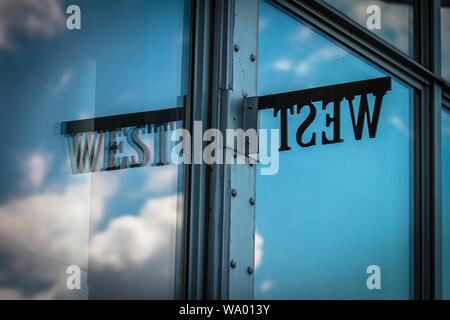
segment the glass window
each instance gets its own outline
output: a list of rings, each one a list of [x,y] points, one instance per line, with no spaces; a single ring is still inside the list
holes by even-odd
[[[0,8],[0,96],[2,115],[0,119],[2,168],[0,172],[0,299],[17,298],[31,299],[112,298],[172,298],[176,296],[177,284],[176,262],[179,257],[176,253],[179,244],[183,172],[176,166],[161,162],[164,153],[159,152],[164,132],[182,124],[182,120],[164,128],[121,127],[104,131],[62,135],[61,124],[68,121],[151,111],[180,106],[185,94],[188,8],[184,0],[154,1],[143,0],[93,1],[26,1],[2,0]],[[102,121],[92,120],[87,124],[100,125]]]
[[[442,57],[442,75],[446,80],[450,82],[450,0],[441,0],[442,7],[441,8],[441,36],[442,42],[441,47],[442,53],[441,51]]]
[[[413,56],[414,45],[413,42],[413,14],[414,8],[413,9],[414,0],[395,1],[389,0],[373,0],[369,1],[353,0],[324,0],[328,3],[374,33],[406,54]]]
[[[292,150],[279,152],[279,171],[273,175],[257,175],[256,191],[258,200],[256,209],[255,298],[262,299],[407,299],[411,296],[412,258],[413,126],[412,89],[392,78],[392,90],[387,92],[382,103],[376,137],[370,139],[366,127],[360,141],[355,138],[349,102],[343,99],[340,110],[340,134],[343,142],[334,144],[323,144],[322,131],[329,140],[333,135],[333,125],[326,126],[327,118],[338,115],[330,103],[325,111],[321,102],[316,102],[288,116],[288,143]],[[262,0],[260,8],[258,96],[382,77],[386,74],[325,37],[298,19]],[[280,116],[274,116],[274,110],[260,111],[260,125],[262,129],[280,129]],[[314,145],[300,147],[296,140],[299,125],[313,119],[303,133],[302,140],[305,144],[316,139]],[[368,102],[373,113],[374,96],[368,94]],[[361,97],[354,99],[354,108],[360,107]]]
[[[442,114],[442,197],[443,201],[442,206],[442,283],[443,281],[442,289],[443,299],[450,300],[450,111],[444,107]]]

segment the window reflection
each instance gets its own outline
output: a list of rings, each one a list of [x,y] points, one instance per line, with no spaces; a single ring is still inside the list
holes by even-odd
[[[411,290],[410,279],[412,275],[412,179],[412,90],[392,78],[392,89],[384,98],[376,139],[369,139],[366,127],[362,140],[354,140],[351,116],[347,102],[341,104],[341,128],[343,143],[302,148],[296,144],[296,128],[308,117],[308,112],[290,115],[288,121],[290,151],[280,152],[279,173],[271,176],[257,176],[258,205],[256,209],[255,298],[267,299],[409,299]],[[260,3],[259,63],[259,95],[263,95],[387,76],[385,74],[331,41],[300,21],[266,2]],[[326,115],[318,102],[316,119],[305,132],[305,140],[326,129],[328,138],[332,136],[332,128],[325,129]],[[381,290],[369,290],[367,284],[371,265],[381,267]],[[280,128],[280,119],[274,118],[272,109],[260,113],[261,128]],[[370,97],[371,107],[375,98]]]
[[[442,42],[441,46],[442,62],[442,75],[446,80],[450,82],[450,0],[441,0],[442,7],[441,8],[441,36]]]
[[[185,90],[184,62],[186,51],[187,6],[183,0],[157,1],[138,0],[132,1],[23,1],[3,0],[0,9],[0,98],[3,114],[0,120],[2,168],[0,172],[0,299],[17,298],[32,299],[111,298],[174,298],[176,285],[175,265],[181,208],[183,172],[176,166],[149,166],[111,172],[107,171],[83,174],[72,174],[66,139],[59,132],[60,122],[180,106]],[[73,3],[81,8],[82,30],[66,29],[66,8]],[[66,272],[69,265],[79,266],[81,273],[80,290],[68,290],[66,283],[69,276]],[[156,135],[151,134],[147,138],[149,146]]]
[[[443,299],[450,300],[450,110],[444,107],[442,114],[442,197],[443,201],[442,206],[442,291]]]
[[[380,8],[381,24],[379,29],[372,29],[371,31],[385,40],[389,43],[408,55],[413,56],[413,8],[414,0],[395,1],[389,0],[374,0],[370,1],[352,0],[324,0],[363,26],[367,28],[367,21],[369,16],[371,16],[373,11],[367,12],[367,8],[372,5],[376,5]]]

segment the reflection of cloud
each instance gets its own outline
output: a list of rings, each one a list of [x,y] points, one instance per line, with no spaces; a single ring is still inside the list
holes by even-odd
[[[169,249],[170,241],[176,225],[176,214],[177,196],[173,195],[166,197],[158,198],[149,200],[141,210],[139,216],[126,215],[112,220],[105,231],[95,235],[91,241],[89,253],[91,261],[95,266],[96,269],[111,269],[117,271],[123,271],[131,267],[137,267],[141,266],[154,256],[162,248]]]
[[[26,164],[26,168],[28,175],[29,181],[34,188],[38,188],[41,187],[45,177],[48,171],[48,164],[51,160],[51,157],[49,155],[45,155],[41,153],[35,153],[28,157]]]
[[[406,136],[410,136],[411,133],[408,127],[404,122],[399,116],[393,115],[389,120],[390,123],[398,130],[403,134]]]
[[[269,280],[266,280],[262,282],[259,287],[260,291],[265,292],[266,292],[270,291],[273,287],[274,286],[273,282]]]
[[[45,296],[57,285],[64,284],[65,274],[59,270],[63,264],[77,264],[85,269],[87,265],[87,245],[88,241],[90,185],[88,180],[75,184],[58,192],[45,192],[12,201],[0,206],[0,252],[4,257],[1,262],[2,268],[9,273],[8,278],[12,279],[17,278],[31,286],[44,282],[48,284],[44,292],[39,292]],[[11,291],[3,291],[4,294],[11,294]]]
[[[369,3],[380,7],[381,13],[381,30],[371,30],[407,54],[410,47],[409,40],[409,35],[412,34],[412,30],[410,30],[412,13],[412,7],[410,3],[404,4],[373,0]],[[365,27],[368,16],[366,11],[369,4],[365,1],[345,0],[334,0],[328,2]]]
[[[0,299],[11,297],[23,297],[41,299],[47,299],[64,296],[67,292],[65,286],[66,277],[65,270],[68,265],[74,264],[78,265],[83,269],[87,269],[87,255],[90,220],[94,222],[102,216],[106,201],[117,189],[117,181],[110,176],[102,175],[85,175],[73,176],[77,181],[57,190],[45,190],[40,193],[12,200],[0,206],[0,261],[2,270],[5,274],[0,281]],[[96,187],[95,192],[91,194],[91,180],[92,188]],[[20,288],[14,288],[19,284]]]
[[[298,26],[296,30],[292,33],[289,36],[289,41],[293,43],[302,42],[307,40],[310,39],[313,34],[313,31],[309,28],[305,26]]]
[[[0,288],[0,299],[3,300],[21,300],[25,299],[20,290],[9,288]]]
[[[264,240],[262,236],[257,232],[255,234],[255,269],[256,269],[260,266],[262,262],[263,252],[263,246]]]
[[[87,289],[80,293],[68,291],[65,286],[67,276],[65,272],[68,265],[75,264],[86,270],[89,262],[90,278],[89,295],[96,297],[114,296],[168,298],[172,297],[174,283],[177,195],[149,199],[141,208],[138,215],[130,215],[118,216],[109,221],[105,229],[96,233],[92,231],[89,243],[89,229],[93,230],[104,215],[106,203],[118,190],[119,181],[116,175],[109,173],[97,173],[89,175],[70,176],[77,181],[57,190],[52,187],[36,194],[12,200],[0,206],[0,299],[45,299],[64,298],[76,293],[86,298]],[[149,284],[143,290],[140,284],[145,283]],[[116,293],[118,288],[123,289],[123,293]]]
[[[291,70],[292,66],[292,64],[290,60],[286,59],[282,59],[274,61],[273,65],[273,69],[279,71],[287,71]]]
[[[269,19],[268,19],[264,17],[260,17],[259,20],[259,26],[258,24],[259,32],[261,32],[268,28],[269,23]]]
[[[310,55],[304,59],[297,65],[296,70],[297,74],[301,76],[307,75],[313,71],[317,65],[322,63],[325,61],[329,61],[335,58],[342,58],[349,54],[344,50],[335,46],[331,46],[333,47],[328,47],[322,48],[314,52]]]
[[[61,6],[59,0],[0,0],[0,49],[5,49],[9,50],[16,49],[17,45],[12,38],[18,33],[24,33],[31,36],[36,35],[42,36],[50,38],[56,35],[58,30],[64,26],[65,17]]]
[[[71,80],[72,80],[73,76],[72,70],[68,69],[62,73],[62,74],[57,85],[55,92],[55,94],[59,94],[67,87]]]
[[[164,193],[173,191],[177,180],[179,167],[176,165],[166,165],[162,166],[154,167],[148,170],[149,174],[149,179],[147,184],[145,187],[145,192]]]

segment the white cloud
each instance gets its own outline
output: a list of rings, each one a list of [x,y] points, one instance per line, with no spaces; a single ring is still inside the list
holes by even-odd
[[[69,84],[71,81],[73,77],[73,73],[71,69],[67,69],[62,73],[57,86],[56,93],[57,94],[61,93]]]
[[[267,280],[263,281],[260,285],[260,288],[259,286],[260,291],[265,292],[269,292],[274,286],[273,282],[269,280]]]
[[[291,70],[292,66],[292,62],[290,60],[286,59],[282,59],[274,61],[273,65],[273,69],[279,71],[287,71]]]
[[[93,269],[96,278],[99,274],[107,274],[107,281],[113,286],[127,286],[130,276],[122,272],[126,270],[133,272],[133,279],[144,279],[151,284],[146,295],[158,297],[170,297],[173,291],[173,281],[174,277],[177,206],[177,194],[149,199],[141,208],[137,215],[124,215],[111,219],[104,230],[97,232],[92,231],[89,242],[89,230],[94,230],[105,213],[105,206],[108,199],[118,192],[118,177],[108,172],[73,176],[74,181],[67,186],[57,190],[51,189],[29,196],[12,200],[0,206],[0,252],[8,261],[2,260],[2,278],[0,290],[0,299],[26,298],[31,299],[53,299],[59,297],[66,297],[70,294],[65,287],[66,276],[65,269],[68,265],[75,264],[86,270],[89,262],[89,270]],[[37,292],[26,293],[24,285],[35,289],[43,283],[48,284]],[[130,293],[137,289],[130,283]],[[14,281],[20,281],[21,285],[16,287]]]
[[[265,31],[269,25],[269,19],[268,19],[264,17],[260,17],[259,20],[259,32]]]
[[[261,265],[263,256],[263,248],[264,240],[262,236],[257,232],[255,234],[255,269],[256,269]]]
[[[95,264],[96,269],[101,268],[112,269],[116,271],[123,271],[133,267],[140,267],[155,255],[162,248],[169,250],[171,244],[174,240],[176,224],[176,215],[177,195],[163,197],[149,200],[141,210],[139,216],[134,216],[130,215],[122,216],[111,221],[106,230],[94,236],[91,243],[89,253],[91,259],[91,263]]]
[[[27,171],[29,181],[34,188],[38,188],[42,186],[43,182],[48,171],[49,164],[51,161],[51,156],[36,152],[28,157],[26,164],[26,173]]]
[[[75,184],[59,192],[45,192],[8,202],[0,207],[0,236],[11,241],[2,241],[1,247],[10,246],[14,249],[18,249],[58,261],[65,261],[72,264],[87,265],[86,254],[89,220],[90,185],[88,180]]]
[[[0,251],[7,260],[2,260],[2,283],[16,279],[27,286],[31,287],[37,283],[48,283],[47,288],[35,293],[26,294],[21,288],[13,288],[9,285],[0,288],[0,299],[11,297],[20,297],[36,299],[50,299],[68,294],[65,285],[66,277],[65,270],[68,265],[77,264],[83,269],[87,269],[88,261],[88,250],[89,228],[94,227],[103,215],[107,199],[116,192],[118,184],[116,179],[111,175],[103,173],[88,175],[75,175],[70,177],[71,182],[67,185],[59,188],[53,186],[38,193],[11,200],[0,206]]]
[[[399,131],[406,136],[410,136],[412,133],[411,131],[405,123],[399,116],[395,115],[394,115],[390,117],[389,122]]]
[[[148,169],[148,182],[143,191],[145,192],[162,193],[172,192],[176,190],[178,174],[179,166],[171,164],[171,165],[152,167]]]
[[[310,73],[315,69],[317,65],[322,63],[326,61],[329,61],[336,58],[341,58],[345,57],[348,53],[344,50],[340,48],[335,46],[328,47],[322,48],[314,52],[299,63],[296,68],[296,73],[300,76],[304,76]]]
[[[48,38],[52,38],[61,30],[63,30],[65,23],[65,18],[63,8],[58,0],[0,0],[0,49],[12,50],[17,49],[17,45],[14,40],[14,36],[18,33],[23,33],[32,36],[36,35]]]
[[[289,35],[289,38],[288,38],[291,43],[296,43],[305,41],[311,38],[313,34],[313,31],[309,28],[305,26],[298,26],[293,32],[293,33]]]
[[[374,4],[379,6],[381,11],[381,30],[372,30],[372,32],[383,36],[383,38],[401,50],[407,52],[411,45],[409,42],[409,35],[412,34],[412,30],[409,30],[410,26],[412,7],[410,4],[393,3],[391,2],[372,0],[370,4]],[[365,27],[368,16],[366,11],[369,4],[365,1],[343,0],[334,0],[332,4],[353,19]]]
[[[34,283],[45,282],[52,284],[49,290],[56,284],[64,284],[65,278],[64,269],[65,265],[76,264],[83,268],[87,268],[87,250],[89,230],[89,208],[90,188],[89,179],[79,183],[74,184],[58,192],[48,191],[18,199],[13,200],[0,206],[0,251],[8,256],[8,261],[2,261],[2,268],[6,269],[11,279],[18,278],[24,280],[30,287]],[[0,299],[11,294],[11,290],[0,291]],[[50,291],[43,290],[40,295],[47,298]],[[22,291],[19,295],[25,295]],[[33,295],[26,297],[33,298]]]
[[[15,289],[11,288],[0,288],[0,299],[3,300],[21,300],[25,299],[20,290]]]

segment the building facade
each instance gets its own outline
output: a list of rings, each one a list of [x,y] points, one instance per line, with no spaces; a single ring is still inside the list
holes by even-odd
[[[446,0],[365,1],[347,0],[235,0],[33,1],[4,1],[0,6],[0,84],[2,159],[0,198],[0,299],[439,299],[450,299],[450,2]]]

